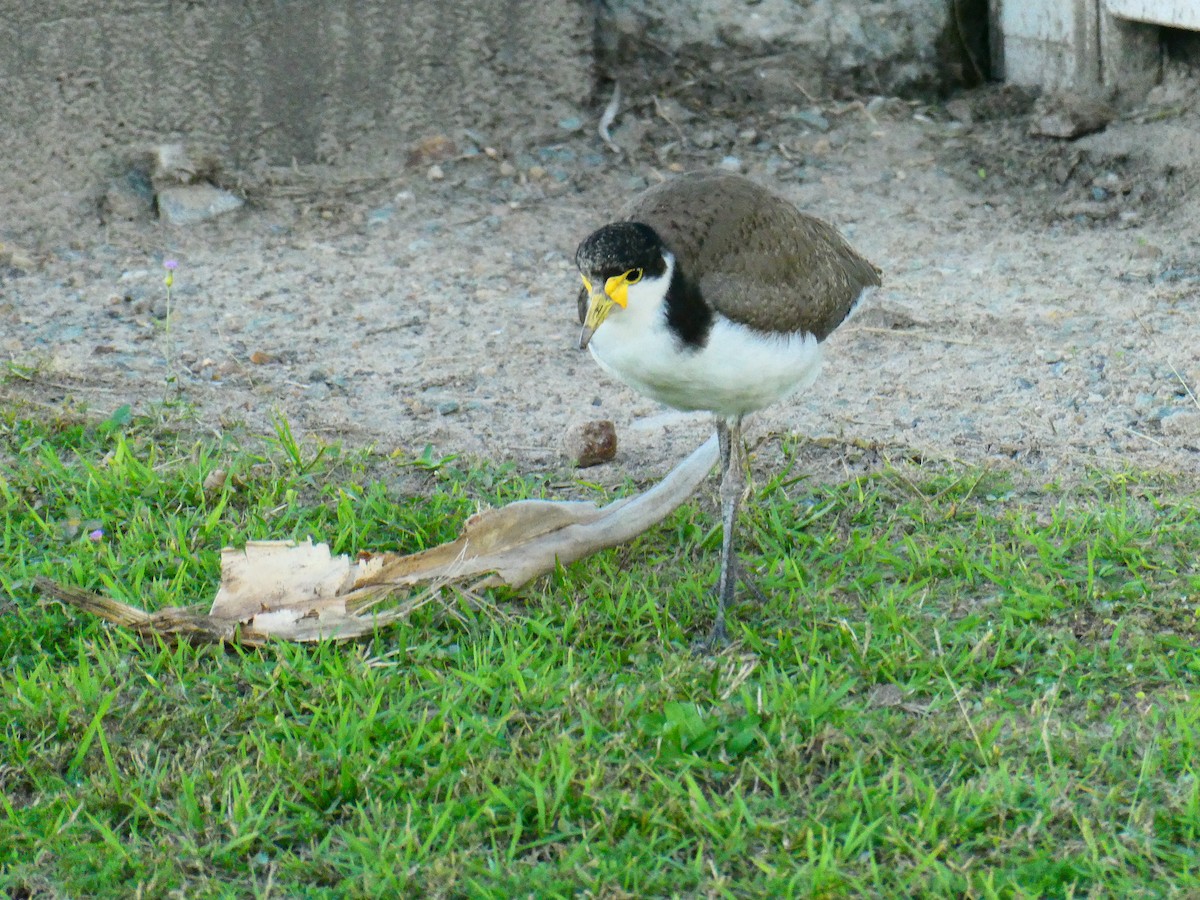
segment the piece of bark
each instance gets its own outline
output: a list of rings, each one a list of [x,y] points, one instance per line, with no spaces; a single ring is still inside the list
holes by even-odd
[[[152,614],[121,602],[43,578],[36,580],[41,593],[144,634],[257,646],[272,638],[303,642],[347,639],[371,634],[379,626],[408,617],[412,611],[442,595],[443,587],[467,596],[477,588],[506,585],[516,588],[541,575],[601,550],[629,541],[667,516],[692,495],[718,460],[718,446],[714,435],[651,489],[601,507],[589,502],[522,501],[472,515],[455,541],[411,555],[381,554],[361,559],[332,556],[326,544],[267,541],[250,542],[243,549],[227,548],[222,552],[222,582],[208,614],[175,607]],[[397,601],[384,609],[379,604],[391,600]]]

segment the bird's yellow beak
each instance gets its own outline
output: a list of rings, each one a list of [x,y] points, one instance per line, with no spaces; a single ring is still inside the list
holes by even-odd
[[[626,274],[609,277],[601,290],[597,290],[585,276],[581,276],[585,289],[589,292],[588,306],[579,342],[579,349],[586,348],[594,332],[605,320],[615,304],[625,309],[628,301],[628,283]]]

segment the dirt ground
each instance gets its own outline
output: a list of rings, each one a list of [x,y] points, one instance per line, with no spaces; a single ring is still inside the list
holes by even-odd
[[[571,424],[604,417],[616,423],[620,447],[615,461],[583,473],[602,484],[658,476],[710,433],[706,416],[671,412],[610,380],[576,346],[575,245],[633,192],[676,171],[721,164],[739,168],[837,226],[885,273],[874,304],[828,340],[824,374],[811,391],[756,416],[749,434],[803,434],[801,467],[822,480],[896,460],[953,460],[1018,469],[1039,480],[1074,480],[1094,466],[1200,472],[1200,160],[1200,111],[1194,79],[1180,76],[1098,133],[1071,141],[1028,136],[1032,98],[993,86],[942,105],[880,98],[700,115],[666,98],[625,108],[612,131],[623,155],[606,148],[585,115],[537,146],[485,148],[455,133],[453,157],[439,160],[436,142],[415,148],[411,166],[385,171],[354,166],[266,169],[226,176],[249,200],[244,210],[186,229],[87,202],[37,221],[0,223],[0,356],[11,364],[0,394],[37,404],[83,404],[101,418],[126,402],[145,412],[166,400],[182,401],[205,431],[242,425],[268,433],[273,414],[284,413],[300,436],[403,450],[513,460],[522,471],[570,473],[560,442]],[[178,260],[168,319],[162,263]],[[772,465],[778,442],[766,442],[758,463]]]

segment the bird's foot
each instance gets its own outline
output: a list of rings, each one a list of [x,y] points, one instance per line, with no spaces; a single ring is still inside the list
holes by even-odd
[[[733,564],[735,583],[739,583],[746,589],[753,599],[761,605],[765,605],[768,601],[768,596],[758,585],[756,581],[752,578],[748,569],[740,560],[735,558]],[[721,582],[718,579],[717,592],[719,596],[722,588]],[[733,599],[733,593],[727,595],[730,603]]]
[[[706,656],[717,652],[730,642],[725,622],[724,616],[719,616],[715,622],[713,628],[705,638],[695,641],[692,646],[693,653],[698,656]]]
[[[730,642],[726,624],[726,610],[732,607],[735,600],[733,585],[740,581],[760,605],[765,605],[768,599],[766,595],[749,576],[746,567],[736,556],[730,563],[730,571],[722,575],[717,586],[718,614],[711,631],[704,639],[698,640],[693,644],[693,651],[699,655],[704,655],[715,652]],[[732,583],[726,579],[725,575],[732,575]]]
[[[768,601],[768,597],[758,585],[750,576],[748,570],[744,564],[739,560],[736,564],[736,572],[737,578],[759,604],[765,606]]]

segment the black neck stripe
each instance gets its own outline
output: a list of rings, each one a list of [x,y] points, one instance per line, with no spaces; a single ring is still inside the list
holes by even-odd
[[[667,325],[683,348],[698,350],[705,346],[714,323],[714,312],[702,297],[698,285],[687,277],[676,262],[665,298]]]

